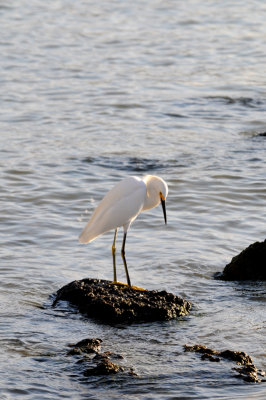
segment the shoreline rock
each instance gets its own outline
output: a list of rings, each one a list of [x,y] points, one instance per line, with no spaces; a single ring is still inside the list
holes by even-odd
[[[242,378],[244,381],[258,383],[262,381],[258,376],[259,375],[263,377],[265,376],[265,372],[257,369],[254,364],[250,356],[243,352],[229,350],[219,351],[212,349],[200,344],[194,345],[184,345],[184,352],[196,352],[202,354],[201,357],[202,360],[208,360],[214,362],[220,362],[222,358],[227,360],[236,362],[236,364],[242,366],[231,368],[239,373],[238,377]]]
[[[240,253],[234,257],[232,259],[230,263],[226,265],[222,273],[217,274],[214,276],[218,279],[231,281],[236,280],[257,280],[266,281],[266,240],[263,242],[256,242],[252,244],[245,249]]]
[[[164,291],[137,290],[121,284],[114,284],[110,281],[95,279],[82,279],[84,280],[74,281],[66,285],[58,290],[53,306],[56,306],[60,300],[65,300],[76,306],[81,313],[85,315],[107,323],[124,323],[160,321],[174,319],[188,314],[191,307],[191,303],[171,293]]]

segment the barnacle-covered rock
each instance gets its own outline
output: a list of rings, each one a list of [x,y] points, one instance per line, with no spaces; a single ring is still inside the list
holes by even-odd
[[[54,306],[61,300],[66,300],[77,307],[81,313],[89,317],[92,317],[105,322],[118,323],[130,323],[136,321],[142,322],[149,321],[170,320],[188,314],[191,307],[191,303],[167,291],[143,290],[139,290],[139,288],[130,287],[124,284],[115,284],[110,281],[95,279],[85,279],[77,281],[73,281],[62,288],[57,292]]]

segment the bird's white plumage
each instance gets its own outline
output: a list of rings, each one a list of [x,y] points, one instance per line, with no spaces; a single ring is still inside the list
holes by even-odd
[[[104,197],[95,210],[80,236],[80,243],[88,243],[100,235],[113,229],[123,226],[127,229],[130,224],[137,216],[141,211],[146,193],[146,185],[142,180],[136,177],[129,177],[116,184]]]
[[[123,226],[125,232],[141,211],[152,208],[158,205],[160,201],[160,191],[166,198],[168,191],[166,183],[161,178],[149,175],[141,179],[137,177],[128,177],[116,184],[105,196],[99,204],[92,215],[91,218],[83,230],[79,238],[81,243],[88,243],[92,241],[102,234],[116,228]]]

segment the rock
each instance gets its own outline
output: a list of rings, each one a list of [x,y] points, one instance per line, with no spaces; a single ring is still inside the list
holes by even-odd
[[[214,357],[213,355],[207,354],[203,354],[201,357],[202,360],[206,360],[207,359],[212,362],[219,362],[222,360],[218,357]]]
[[[164,291],[159,291],[137,290],[126,285],[114,284],[110,281],[94,279],[83,279],[85,280],[74,281],[65,286],[58,291],[54,303],[54,307],[59,300],[66,300],[78,307],[79,311],[89,317],[92,317],[105,322],[115,323],[139,321],[143,322],[147,321],[170,320],[188,314],[191,306],[189,302],[171,293]]]
[[[258,383],[256,382],[261,382],[261,378],[260,380],[258,377],[259,372],[255,366],[256,365],[250,364],[252,365],[245,365],[241,367],[236,367],[232,369],[235,370],[239,373],[238,377],[243,379],[244,381]]]
[[[100,375],[104,375],[115,374],[119,372],[120,371],[124,371],[124,369],[120,366],[114,363],[113,363],[107,359],[104,359],[99,363],[95,367],[86,369],[84,373],[84,376]]]
[[[74,348],[67,352],[67,356],[77,356],[75,365],[78,365],[82,372],[84,376],[89,377],[87,376],[105,375],[116,374],[120,372],[124,372],[131,376],[138,376],[134,371],[132,367],[125,367],[115,363],[113,359],[119,360],[123,360],[123,356],[119,354],[115,354],[109,351],[106,351],[102,353],[99,352],[101,346],[102,340],[93,338],[92,339],[88,338],[81,341],[75,344],[70,346]]]
[[[266,280],[266,240],[263,242],[256,242],[252,244],[244,250],[238,255],[232,258],[231,262],[225,266],[223,273],[215,277],[220,279],[227,280]]]
[[[121,360],[125,358],[122,355],[118,354],[111,353],[110,351],[107,351],[103,353],[99,353],[94,356],[94,360],[98,360],[109,359],[111,357],[113,359],[119,359]]]
[[[262,371],[258,371],[253,362],[250,356],[243,352],[229,350],[219,351],[208,348],[203,345],[195,344],[197,345],[185,345],[184,348],[185,351],[192,351],[197,352],[202,354],[201,359],[206,360],[218,362],[223,358],[231,361],[235,361],[239,365],[242,367],[234,368],[232,369],[236,371],[240,374],[237,376],[248,382],[261,382],[261,379],[258,378],[258,375],[264,376],[266,372]],[[213,354],[217,355],[217,357],[214,357]]]
[[[81,341],[74,345],[70,345],[70,347],[74,347],[67,353],[70,355],[80,355],[85,353],[86,354],[97,353],[100,351],[102,340],[100,339],[93,338],[91,339],[85,339]]]
[[[184,345],[184,350],[187,351],[192,351],[201,353],[209,355],[218,354],[218,351],[214,350],[203,345],[199,345],[198,344],[194,345]]]
[[[234,351],[228,350],[227,350],[220,352],[219,355],[224,358],[235,362],[240,365],[251,365],[253,362],[250,356],[243,352]]]

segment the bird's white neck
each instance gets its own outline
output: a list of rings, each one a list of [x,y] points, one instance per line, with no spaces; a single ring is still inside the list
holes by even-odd
[[[148,175],[149,176],[144,177],[143,181],[145,182],[146,186],[146,196],[142,210],[142,211],[150,209],[155,207],[160,203],[160,199],[159,192],[156,187],[156,177]]]

